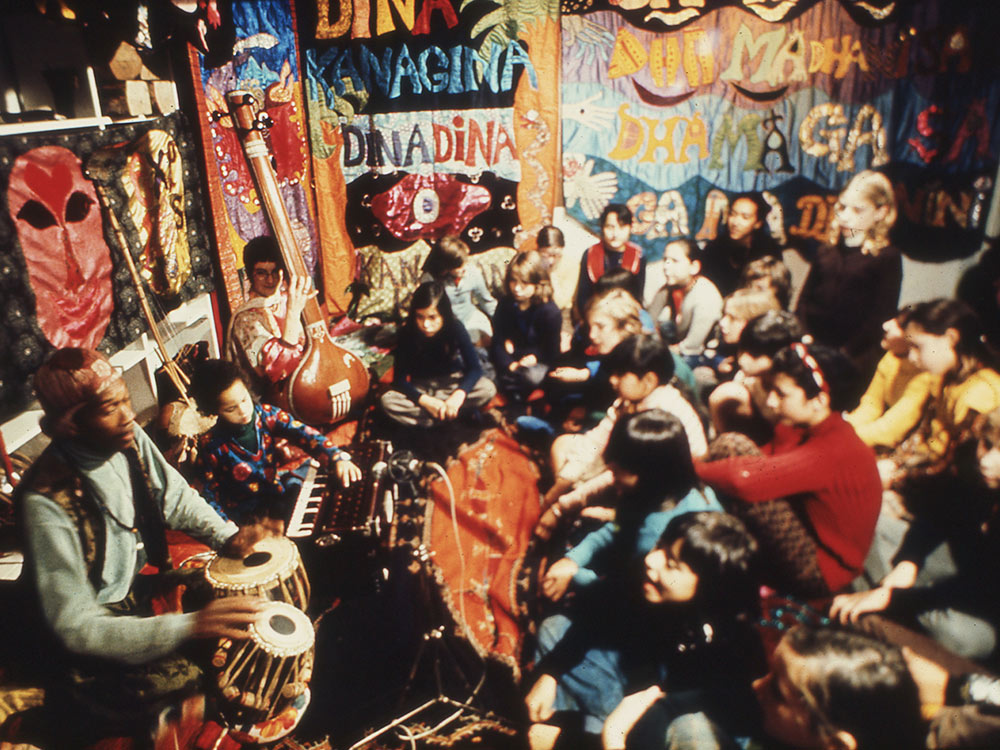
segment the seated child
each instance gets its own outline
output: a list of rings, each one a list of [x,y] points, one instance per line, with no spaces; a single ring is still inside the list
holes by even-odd
[[[692,455],[701,457],[708,449],[702,424],[695,409],[670,382],[673,375],[673,361],[669,352],[658,338],[650,334],[641,334],[626,339],[617,345],[607,358],[606,367],[617,397],[599,424],[585,433],[561,435],[554,441],[551,451],[552,466],[556,481],[546,497],[547,505],[574,486],[592,479],[596,482],[580,489],[580,496],[586,496],[611,483],[611,477],[601,457],[615,422],[621,415],[651,409],[661,409],[678,417],[686,432]]]
[[[550,298],[552,293],[548,272],[538,252],[529,251],[517,254],[508,264],[505,282],[506,293],[499,302],[494,318],[494,334],[491,346],[491,353],[497,372],[497,381],[501,391],[516,401],[522,401],[535,389],[541,385],[559,353],[562,319],[559,310]]]
[[[710,395],[708,401],[713,426],[717,434],[728,432],[739,432],[748,436],[760,445],[770,440],[777,417],[767,406],[767,389],[764,381],[770,370],[773,356],[789,345],[802,340],[804,333],[798,320],[791,312],[772,310],[753,319],[742,327],[738,339],[736,360],[738,368],[732,380],[715,388]]]
[[[565,247],[564,233],[557,227],[548,224],[540,229],[536,239],[537,252],[539,253],[546,268],[551,274],[562,259]]]
[[[343,486],[361,479],[361,470],[330,439],[278,407],[254,402],[237,366],[227,360],[208,360],[199,364],[192,385],[192,392],[199,408],[204,414],[218,417],[215,426],[201,437],[196,470],[202,485],[201,493],[222,516],[241,524],[256,518],[285,519],[291,510],[301,479],[290,472],[279,472],[279,454],[273,447],[278,438],[287,439],[314,457],[331,465]]]
[[[902,329],[909,312],[905,310],[883,324],[882,348],[887,352],[879,362],[874,376],[858,406],[845,417],[865,443],[877,449],[894,449],[916,428],[922,417],[929,399],[940,391],[941,376],[920,370],[909,358],[910,346]]]
[[[898,216],[894,185],[886,175],[872,170],[864,170],[854,175],[840,194],[828,225],[828,241],[817,248],[796,302],[795,312],[817,343],[838,348],[852,359],[865,381],[872,376],[880,356],[881,323],[896,312],[902,281],[902,257],[900,249],[893,245],[890,234]]]
[[[685,396],[693,396],[696,390],[696,382],[693,370],[689,365],[685,357],[681,355],[673,344],[677,343],[677,329],[675,323],[668,319],[657,322],[654,318],[646,309],[642,309],[639,314],[643,332],[656,334],[669,347],[674,363],[674,376],[679,385],[683,386]],[[621,269],[604,275],[595,285],[595,296],[599,295],[604,289],[619,288],[628,290],[628,274]]]
[[[552,300],[561,312],[562,318],[562,333],[561,348],[566,348],[573,330],[573,309],[578,271],[576,263],[564,255],[565,239],[562,231],[557,227],[548,225],[539,230],[536,242],[538,251],[549,274],[552,287]]]
[[[469,263],[469,249],[465,242],[453,235],[447,235],[434,243],[423,265],[421,282],[438,281],[444,286],[454,315],[463,325],[476,345],[486,345],[492,334],[491,320],[495,311],[497,302],[487,287],[482,272],[476,264]]]
[[[676,327],[677,350],[692,367],[696,365],[713,328],[722,316],[723,300],[718,290],[710,280],[699,274],[701,270],[698,247],[692,240],[682,239],[670,242],[666,245],[663,265],[666,284],[657,292],[649,306],[650,312],[656,322],[666,319],[673,321]]]
[[[594,293],[593,286],[606,272],[622,267],[632,275],[633,281],[630,293],[641,302],[644,293],[645,283],[646,261],[641,248],[630,241],[633,218],[630,209],[621,204],[609,204],[602,212],[600,219],[601,236],[599,241],[582,254],[574,307],[578,319],[583,318],[588,304]]]
[[[392,387],[382,395],[380,403],[386,415],[396,422],[409,426],[427,427],[456,419],[461,411],[477,410],[488,403],[497,392],[494,383],[484,376],[478,355],[464,326],[453,314],[444,285],[438,282],[425,282],[416,289],[412,298],[408,317],[401,329],[394,360]]]
[[[892,559],[894,567],[873,590],[837,596],[831,608],[831,616],[853,623],[866,613],[881,612],[907,626],[920,628],[951,651],[966,658],[984,660],[996,655],[1000,628],[1000,603],[991,584],[1000,574],[1000,421],[1000,409],[995,409],[977,422],[976,429],[978,436],[975,468],[937,484],[941,497],[939,511],[917,515]],[[943,544],[947,545],[947,556],[937,551]]]
[[[771,208],[764,196],[759,193],[743,193],[734,197],[730,207],[725,226],[719,237],[706,243],[703,255],[703,274],[713,282],[725,297],[742,286],[741,276],[748,263],[765,255],[780,255],[780,248],[768,228],[768,221]]]
[[[614,290],[624,291],[630,299],[636,300],[632,291],[632,275],[626,270],[620,268],[609,271],[600,277],[594,285],[591,301],[603,296]],[[594,351],[589,336],[589,323],[585,312],[583,320],[572,329],[569,346],[565,354],[569,357],[578,356]],[[647,311],[640,306],[638,314],[640,329],[644,331],[651,331],[655,328],[653,322]]]
[[[557,366],[550,371],[546,383],[547,399],[556,411],[562,402],[579,403],[586,412],[604,411],[614,399],[614,391],[610,384],[606,368],[602,367],[602,362],[617,344],[630,335],[641,332],[641,307],[632,295],[621,289],[613,289],[604,294],[592,297],[585,310],[585,324],[581,327],[586,333],[585,343],[577,343],[559,359]]]
[[[569,350],[560,355],[556,367],[551,370],[544,384],[546,405],[550,408],[544,419],[536,416],[522,416],[517,419],[519,439],[543,438],[548,447],[552,438],[563,432],[575,433],[590,428],[600,420],[616,396],[604,361],[612,349],[625,338],[642,330],[642,317],[645,313],[631,294],[623,289],[616,286],[591,297],[585,312],[585,322],[576,328]],[[600,287],[619,272],[613,271],[601,277],[594,287]]]
[[[723,303],[723,313],[717,325],[718,335],[710,340],[704,353],[697,363],[695,377],[704,392],[719,382],[730,380],[736,373],[737,344],[742,332],[749,321],[769,311],[781,309],[778,300],[769,290],[761,290],[741,288],[729,295]]]
[[[766,670],[759,635],[754,625],[759,610],[753,566],[757,545],[739,520],[724,513],[699,512],[675,515],[641,568],[633,567],[624,578],[608,582],[592,608],[569,617],[559,614],[545,619],[539,628],[536,679],[525,699],[530,722],[529,743],[533,749],[550,748],[558,741],[566,715],[582,715],[582,731],[591,735],[603,733],[607,747],[618,747],[636,719],[653,703],[664,699],[665,723],[683,714],[701,711],[735,734],[747,734],[754,718],[755,706],[751,681]],[[637,712],[634,697],[640,689],[645,706]]]
[[[740,287],[772,292],[784,311],[790,308],[792,282],[790,270],[780,258],[772,255],[768,255],[749,262],[744,270],[741,279]]]
[[[821,629],[799,625],[788,632],[777,645],[769,674],[757,681],[754,686],[761,709],[764,734],[786,747],[879,750],[890,748],[905,750],[922,750],[925,746],[925,734],[918,688],[899,649],[863,634],[829,628]]]
[[[605,273],[594,285],[592,299],[602,296],[613,289],[620,289],[633,296],[633,276],[624,269],[619,268]],[[659,334],[664,343],[673,344],[676,336],[676,328],[671,320],[665,325],[660,327],[646,309],[640,309],[639,318],[642,332]],[[694,390],[695,386],[694,374],[683,357],[671,348],[675,369],[674,376],[689,389]],[[588,345],[587,326],[582,324],[576,328],[570,341],[570,350],[578,350]],[[664,330],[668,330],[669,336],[664,335]]]
[[[559,600],[572,582],[577,591],[595,582],[611,551],[612,563],[624,564],[649,552],[672,518],[679,514],[696,511],[722,510],[712,490],[701,485],[693,467],[690,448],[684,426],[677,417],[658,408],[623,416],[612,427],[604,455],[615,494],[613,519],[588,535],[564,557],[551,565],[542,581],[543,592],[550,599]],[[551,509],[558,519],[563,513],[579,510],[565,494]]]
[[[941,386],[930,405],[929,416],[880,468],[890,487],[903,491],[912,513],[922,502],[905,485],[913,480],[950,470],[957,451],[963,444],[972,442],[971,428],[976,418],[1000,406],[1000,373],[996,371],[993,352],[985,341],[982,323],[968,305],[956,300],[940,299],[913,305],[903,326],[910,348],[910,360],[922,371],[941,378]]]
[[[782,592],[811,599],[826,596],[848,585],[859,573],[872,540],[881,505],[881,485],[872,450],[862,442],[840,415],[853,391],[856,372],[845,356],[832,349],[795,343],[775,354],[768,378],[767,405],[778,417],[773,440],[753,455],[741,455],[695,464],[700,477],[731,503],[727,507],[742,517],[761,544],[764,582]]]

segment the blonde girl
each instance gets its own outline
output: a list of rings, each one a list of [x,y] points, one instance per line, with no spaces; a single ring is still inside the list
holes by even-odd
[[[854,176],[842,192],[835,207],[834,217],[829,226],[827,242],[833,245],[843,239],[849,246],[860,247],[864,254],[876,256],[890,244],[889,233],[898,216],[894,190],[890,181],[884,174],[866,169]]]
[[[611,374],[606,360],[617,345],[643,330],[640,320],[641,306],[629,292],[617,288],[589,299],[584,314],[589,346],[570,352],[571,364],[560,366],[549,372],[548,397],[558,415],[568,415],[563,424],[564,431],[577,432],[596,423],[619,395],[611,382]],[[557,480],[545,497],[544,502],[549,504],[572,487],[573,482],[559,476],[556,470]],[[553,445],[553,467],[560,467],[565,462],[564,445]]]
[[[895,314],[902,280],[902,264],[900,252],[890,241],[889,233],[898,215],[892,184],[880,173],[865,171],[855,176],[841,193],[836,204],[828,243],[820,247],[812,264],[796,308],[796,313],[816,342],[837,348],[850,357],[866,379],[871,377],[881,356],[881,323]]]

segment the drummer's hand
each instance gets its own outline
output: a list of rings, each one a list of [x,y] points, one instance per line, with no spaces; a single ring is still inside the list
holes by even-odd
[[[220,638],[243,639],[248,637],[246,626],[255,620],[266,600],[259,597],[245,596],[235,596],[216,599],[197,612],[192,635],[197,638]]]
[[[260,540],[267,537],[284,536],[284,524],[280,519],[262,518],[252,523],[242,526],[235,535],[229,538],[219,552],[224,556],[234,558],[241,558],[247,555]]]
[[[349,487],[352,483],[361,481],[362,477],[362,472],[360,468],[350,460],[341,460],[335,462],[334,466],[337,477],[343,487]]]

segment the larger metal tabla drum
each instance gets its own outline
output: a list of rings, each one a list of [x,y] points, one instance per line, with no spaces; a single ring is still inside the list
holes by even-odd
[[[297,548],[292,541],[284,537],[266,537],[255,544],[251,551],[242,558],[230,558],[215,554],[206,567],[206,578],[218,596],[251,595],[273,600],[287,602],[303,610],[309,606],[310,584]]]
[[[220,709],[224,717],[232,723],[257,723],[267,721],[282,713],[299,697],[306,693],[313,669],[314,631],[311,623],[305,614],[288,603],[268,601],[248,628],[249,638],[241,640],[221,639],[212,659],[213,678],[221,696]]]

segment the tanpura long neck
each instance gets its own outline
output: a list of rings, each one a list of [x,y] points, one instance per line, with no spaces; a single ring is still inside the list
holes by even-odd
[[[227,95],[233,120],[243,142],[247,160],[255,177],[259,196],[290,276],[310,276],[297,245],[285,204],[279,191],[277,179],[266,142],[256,120],[252,96],[248,91],[236,90]],[[303,312],[303,319],[306,325],[326,321],[316,296],[306,302]]]

